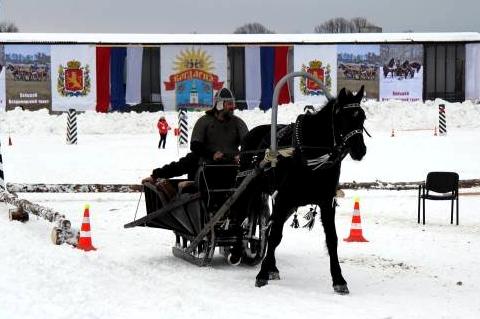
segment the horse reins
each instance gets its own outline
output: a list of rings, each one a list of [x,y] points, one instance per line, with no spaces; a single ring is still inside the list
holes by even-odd
[[[320,168],[328,168],[332,166],[336,163],[342,160],[348,154],[346,146],[347,141],[355,135],[358,134],[363,134],[364,130],[370,138],[371,137],[364,127],[350,131],[350,132],[343,136],[339,134],[340,141],[337,141],[337,135],[335,129],[335,121],[334,119],[336,107],[339,104],[335,103],[332,108],[332,125],[333,145],[333,149],[327,148],[332,150],[329,154],[325,154],[313,159],[307,160],[307,166],[316,166],[311,170],[316,170]],[[355,108],[361,108],[360,103],[351,103],[343,106],[342,109]],[[296,128],[296,132],[300,132],[296,134],[298,145],[301,145],[302,136],[300,130]],[[296,124],[299,123],[301,128],[303,120],[298,119]],[[300,149],[308,148],[307,147],[301,146]],[[319,147],[317,149],[324,148],[325,150],[325,147]],[[309,147],[310,148],[317,148],[317,147]]]
[[[325,164],[326,162],[330,162],[333,164],[346,156],[345,147],[347,141],[356,134],[362,134],[364,131],[370,138],[371,136],[364,126],[360,129],[353,130],[344,136],[340,136],[341,140],[341,143],[337,143],[335,136],[335,128],[333,119],[336,103],[332,109],[332,130],[334,141],[334,145],[333,150],[331,147],[311,146],[307,146],[303,145],[303,137],[301,129],[303,125],[303,116],[299,116],[296,122],[288,125],[283,128],[278,132],[278,136],[283,137],[290,128],[293,126],[295,143],[300,149],[312,149],[332,151],[330,154],[326,154],[316,159],[308,160],[308,165]],[[239,154],[259,154],[269,150],[265,147],[265,149],[240,151]],[[360,103],[351,103],[343,106],[343,108],[361,108]],[[327,161],[329,159],[334,159],[334,161]],[[318,168],[322,165],[318,165],[314,170]],[[283,147],[287,149],[290,147]],[[332,155],[336,154],[336,156]]]

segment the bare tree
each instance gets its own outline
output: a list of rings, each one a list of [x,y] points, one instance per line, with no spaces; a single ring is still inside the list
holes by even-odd
[[[370,28],[377,31],[382,29],[369,22],[366,18],[360,17],[352,18],[350,21],[342,17],[338,17],[330,19],[315,27],[314,30],[315,33],[351,33],[364,32],[364,30],[368,30]]]
[[[252,23],[248,23],[235,29],[234,34],[272,34],[276,32],[270,30],[266,27],[259,23],[256,22]]]
[[[321,24],[315,27],[314,32],[317,33],[351,33],[353,29],[353,25],[352,22],[346,19],[341,17],[336,17],[338,18],[333,18],[328,20]]]
[[[362,17],[355,17],[350,20],[353,25],[353,32],[357,33],[362,32],[381,32],[381,28],[374,24],[368,21],[366,18]],[[368,30],[373,30],[371,31],[366,31]]]
[[[0,25],[0,32],[18,32],[19,30],[17,26],[13,23],[9,22],[1,22]]]
[[[367,19],[362,17],[355,17],[350,20],[352,23],[356,32],[358,32],[363,28],[369,27],[373,24],[369,23]]]

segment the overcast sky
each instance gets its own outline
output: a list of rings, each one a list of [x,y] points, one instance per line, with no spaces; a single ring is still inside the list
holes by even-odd
[[[312,33],[315,26],[333,17],[341,17],[350,18],[360,16],[383,28],[384,32],[400,32],[410,30],[417,32],[464,31],[473,31],[480,32],[480,0],[332,0],[328,1],[314,0],[137,0],[0,0],[0,20],[16,23],[21,32],[150,33],[232,33],[237,27],[249,22],[259,22],[277,33]]]

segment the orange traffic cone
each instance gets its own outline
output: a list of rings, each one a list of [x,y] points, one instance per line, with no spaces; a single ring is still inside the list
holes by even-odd
[[[85,206],[83,220],[81,228],[80,235],[78,243],[77,248],[86,251],[96,250],[96,249],[92,244],[90,231],[89,210],[89,206],[87,203]]]
[[[363,236],[362,232],[361,221],[359,205],[359,199],[355,197],[354,210],[352,220],[351,228],[349,237],[344,239],[344,241],[351,242],[369,242]]]
[[[11,146],[13,145],[12,142],[10,135],[9,136],[8,141],[8,145]]]

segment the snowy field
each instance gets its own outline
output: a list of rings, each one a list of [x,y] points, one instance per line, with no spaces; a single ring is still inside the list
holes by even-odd
[[[417,191],[347,191],[345,198],[340,199],[336,221],[342,270],[351,292],[347,297],[333,294],[322,227],[318,221],[313,231],[285,227],[284,238],[277,252],[277,263],[283,279],[260,289],[253,286],[258,267],[231,267],[218,254],[211,267],[199,268],[174,257],[170,251],[175,237],[168,231],[144,228],[124,229],[122,225],[133,220],[140,194],[18,194],[23,198],[54,209],[66,215],[75,228],[80,228],[84,204],[89,203],[93,242],[98,251],[85,253],[66,245],[54,247],[49,238],[53,225],[34,216],[25,224],[8,221],[8,206],[0,204],[0,255],[0,318],[351,318],[479,318],[480,257],[480,196],[465,195],[460,197],[460,226],[450,225],[449,203],[427,201],[426,226],[417,224]],[[45,112],[0,112],[0,133],[6,182],[14,183],[137,183],[154,168],[174,160],[186,151],[177,149],[174,134],[169,134],[166,150],[157,150],[156,120],[162,113],[104,114],[86,113],[79,116],[79,145],[65,145],[66,115],[50,116]],[[367,102],[365,106],[368,119],[366,125],[373,137],[366,138],[367,154],[363,162],[344,161],[341,181],[421,181],[430,170],[456,170],[462,179],[480,178],[480,106],[469,103],[447,105],[448,136],[433,136],[433,130],[438,121],[438,105],[441,101],[425,103]],[[347,243],[341,240],[349,235],[354,196],[359,196],[363,231],[369,243]],[[257,111],[236,112],[251,127],[270,122],[270,114]],[[279,122],[290,123],[303,109],[303,105],[280,106]],[[167,121],[175,127],[176,113],[166,113]],[[200,114],[189,114],[190,129]],[[137,217],[145,215],[142,201]],[[475,192],[479,189],[465,189],[460,192]],[[308,208],[299,209],[300,217]],[[14,144],[8,147],[8,136]]]

